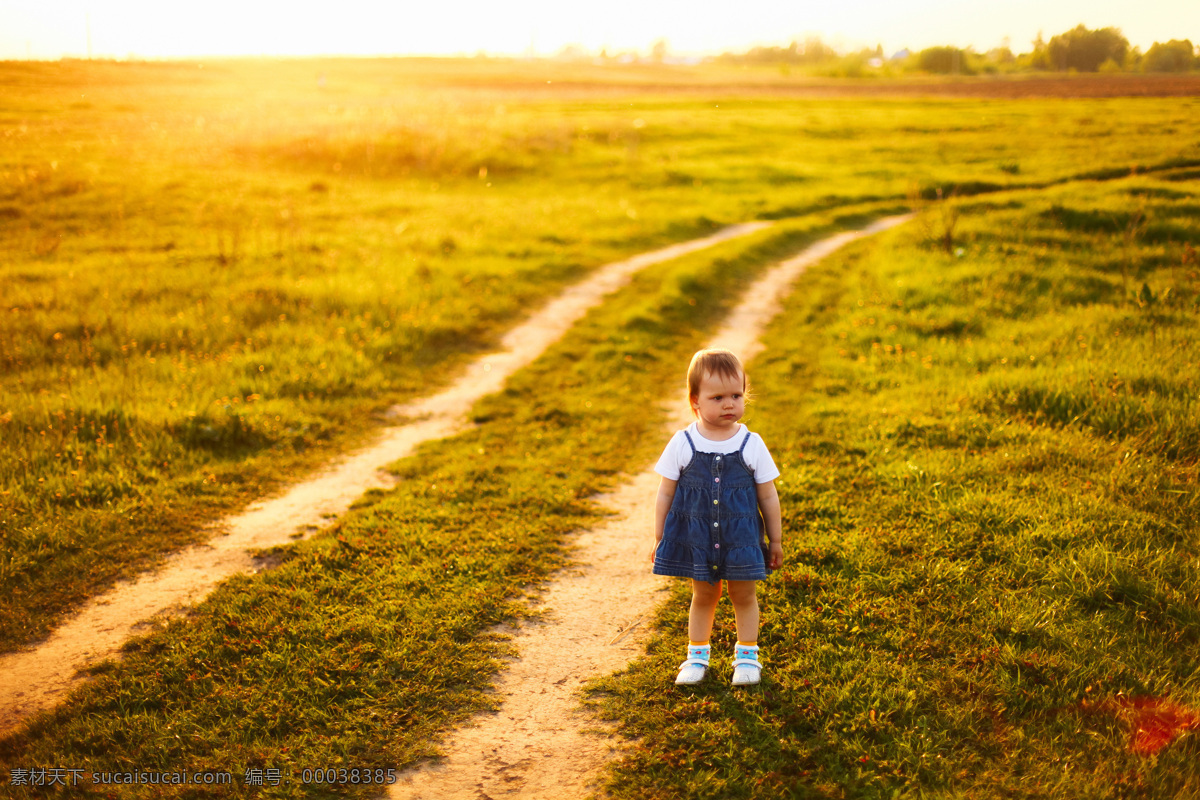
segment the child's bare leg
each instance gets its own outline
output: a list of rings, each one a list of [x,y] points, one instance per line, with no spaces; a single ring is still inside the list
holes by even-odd
[[[720,598],[722,589],[719,580],[715,585],[702,581],[692,580],[693,593],[689,616],[689,637],[692,642],[708,642],[711,636],[717,604]]]
[[[727,581],[729,596],[734,608],[738,638],[739,642],[752,643],[757,641],[759,626],[759,609],[756,596],[755,581]],[[695,599],[693,599],[693,609],[695,606]]]
[[[734,608],[738,638],[738,643],[735,650],[734,671],[732,682],[734,686],[756,684],[760,681],[761,666],[758,662],[759,650],[757,643],[759,624],[759,612],[754,581],[728,581],[728,592]]]
[[[705,677],[710,655],[709,641],[714,620],[716,606],[721,594],[720,582],[714,585],[693,580],[693,594],[689,616],[689,636],[688,659],[681,665],[675,684],[697,684]]]

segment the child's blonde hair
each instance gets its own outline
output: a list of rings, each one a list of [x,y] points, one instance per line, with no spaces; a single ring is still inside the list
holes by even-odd
[[[750,393],[750,382],[745,370],[737,356],[727,349],[707,348],[696,352],[690,362],[687,375],[689,407],[695,417],[697,413],[695,405],[699,397],[700,383],[703,377],[708,374],[715,375],[735,380],[740,376],[743,382],[743,395],[748,401]]]

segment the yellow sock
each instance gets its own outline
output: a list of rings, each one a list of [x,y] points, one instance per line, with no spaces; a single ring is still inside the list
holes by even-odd
[[[690,646],[692,647],[703,646],[707,646],[711,643],[709,640],[701,641],[697,641],[689,640]]]
[[[737,646],[747,646],[745,647],[753,646],[757,646],[757,640],[743,641],[739,639],[737,642]]]

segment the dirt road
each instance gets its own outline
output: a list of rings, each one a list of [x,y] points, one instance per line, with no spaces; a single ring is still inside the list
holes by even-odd
[[[223,580],[237,573],[252,573],[262,567],[250,551],[290,543],[298,530],[310,533],[342,513],[368,489],[390,486],[390,477],[382,468],[407,455],[420,443],[452,434],[466,424],[467,412],[479,398],[501,389],[507,377],[536,358],[598,302],[627,283],[634,273],[652,264],[670,260],[767,227],[770,223],[757,222],[728,227],[706,237],[674,245],[597,268],[588,278],[566,290],[503,338],[500,350],[477,359],[455,383],[437,395],[407,407],[393,409],[395,416],[410,422],[385,430],[376,444],[352,454],[283,494],[256,504],[216,525],[209,542],[177,552],[161,569],[120,585],[89,602],[38,646],[0,657],[0,736],[13,729],[32,714],[55,705],[84,678],[78,672],[89,665],[117,655],[121,644],[144,628],[151,618],[174,614],[199,602]]]
[[[597,721],[579,708],[578,688],[587,680],[621,668],[642,652],[646,624],[664,595],[668,580],[651,575],[648,557],[652,540],[653,500],[659,477],[647,468],[600,501],[615,512],[613,521],[578,535],[576,558],[581,566],[562,571],[549,585],[539,605],[548,619],[516,630],[513,641],[519,654],[500,677],[495,690],[503,702],[497,712],[483,714],[450,738],[444,760],[402,774],[389,795],[395,800],[473,800],[517,797],[534,800],[584,797],[618,743],[610,736],[596,735]],[[780,311],[779,300],[805,268],[852,241],[906,221],[908,215],[882,219],[864,230],[839,234],[816,243],[797,256],[774,267],[752,286],[709,345],[733,350],[747,362],[764,349],[760,332]],[[672,431],[689,424],[692,417],[677,395],[662,400],[675,410],[663,432],[664,445]]]

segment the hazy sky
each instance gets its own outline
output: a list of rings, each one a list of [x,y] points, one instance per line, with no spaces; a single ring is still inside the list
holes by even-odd
[[[99,57],[169,57],[218,55],[409,54],[521,54],[531,50],[546,56],[573,42],[592,50],[647,50],[656,39],[666,38],[673,53],[686,54],[740,50],[756,44],[780,45],[814,34],[843,49],[882,44],[886,51],[949,44],[985,50],[1009,41],[1013,51],[1024,52],[1040,30],[1047,38],[1082,23],[1091,28],[1118,26],[1132,43],[1145,49],[1155,41],[1187,38],[1200,43],[1200,0],[815,0],[743,0],[738,4],[708,0],[608,0],[598,3],[547,0],[341,0],[321,2],[295,0],[0,0],[0,58],[52,58],[88,55]]]

